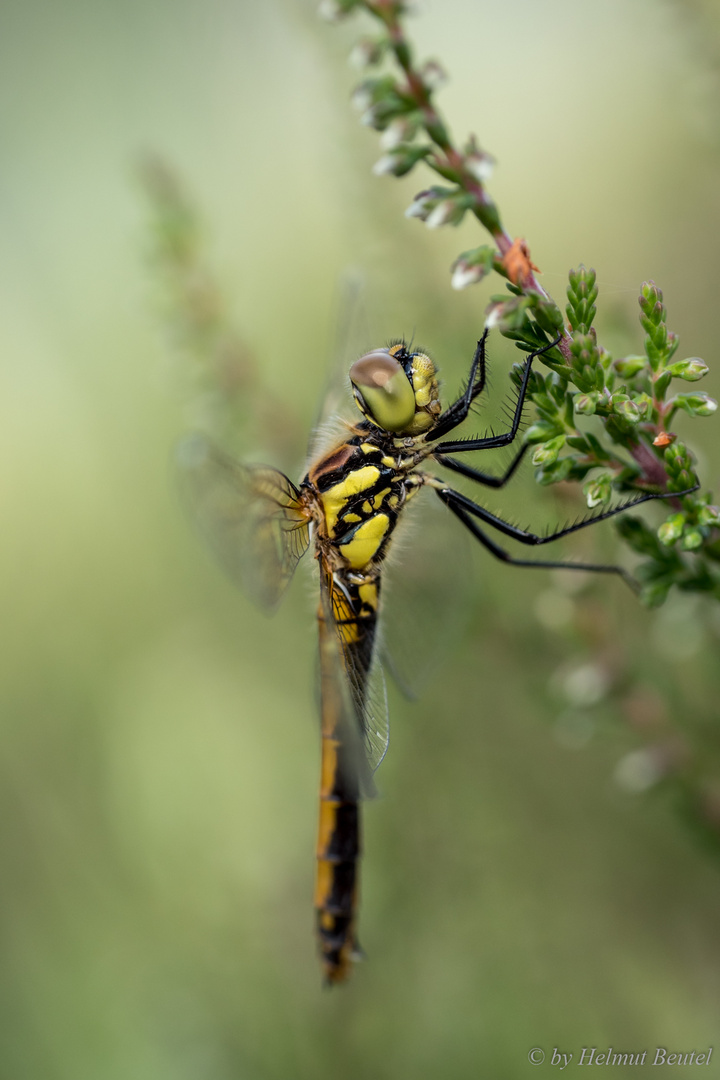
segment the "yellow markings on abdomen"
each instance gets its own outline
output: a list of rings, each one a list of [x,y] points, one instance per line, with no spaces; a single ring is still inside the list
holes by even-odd
[[[321,767],[321,798],[325,799],[331,796],[335,782],[337,770],[337,753],[339,742],[328,735],[324,733],[323,749]]]
[[[316,854],[318,859],[322,859],[326,857],[332,837],[335,831],[337,823],[337,808],[339,801],[322,796],[320,804],[320,814],[318,834],[317,850]]]
[[[331,914],[321,911],[326,903],[332,889],[334,868],[331,862],[320,858],[317,863],[314,904],[315,908],[320,910],[320,916],[324,923],[326,930],[332,926],[332,919]]]
[[[352,569],[361,569],[373,559],[384,539],[390,524],[389,516],[381,512],[369,519],[357,528],[349,542],[339,547],[340,552],[347,561]]]
[[[376,611],[378,604],[378,585],[374,582],[367,582],[358,586],[358,594],[363,604]]]
[[[386,496],[390,494],[391,490],[391,487],[386,487],[376,495],[373,497],[372,504],[374,509],[379,509],[383,502]]]
[[[332,536],[338,517],[350,498],[372,487],[380,477],[380,471],[377,466],[369,465],[350,472],[347,477],[321,494],[325,514],[327,533]]]

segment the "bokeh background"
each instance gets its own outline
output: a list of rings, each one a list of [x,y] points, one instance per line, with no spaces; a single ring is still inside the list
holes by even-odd
[[[0,1074],[13,1080],[267,1080],[545,1075],[553,1068],[528,1063],[531,1047],[579,1054],[583,1047],[704,1052],[720,1035],[718,615],[695,597],[675,597],[661,612],[643,612],[618,581],[587,582],[503,567],[474,552],[466,626],[440,657],[434,681],[414,705],[391,689],[394,738],[380,777],[383,797],[368,808],[360,935],[369,959],[338,992],[322,991],[310,927],[318,754],[312,671],[315,647],[312,590],[303,574],[276,619],[267,621],[221,576],[183,516],[172,479],[172,445],[215,408],[181,338],[182,321],[156,265],[155,216],[137,172],[143,154],[162,154],[202,209],[204,251],[255,375],[241,386],[237,445],[297,475],[337,337],[342,279],[352,266],[365,278],[363,348],[414,331],[457,387],[478,334],[489,289],[452,293],[447,267],[458,252],[481,241],[472,227],[432,234],[401,214],[425,177],[381,181],[370,174],[378,143],[351,115],[346,54],[361,26],[320,23],[309,0],[139,2],[4,0],[0,14],[0,340],[1,639],[0,838]],[[619,354],[640,349],[635,296],[646,277],[662,285],[683,355],[702,355],[713,368],[704,388],[717,393],[717,240],[720,217],[720,13],[712,0],[568,1],[428,0],[411,27],[421,52],[439,57],[452,76],[440,100],[457,135],[473,130],[499,163],[491,188],[511,233],[526,236],[547,288],[559,298],[568,267],[583,261],[599,271],[602,339]],[[578,497],[536,488],[526,468],[510,493],[489,493],[487,503],[543,525],[576,512]],[[675,426],[697,451],[704,483],[718,486],[718,422],[683,418]],[[609,525],[568,543],[566,553],[613,555]],[[495,341],[493,390],[501,399],[514,350]],[[720,1045],[709,1071],[720,1076]]]

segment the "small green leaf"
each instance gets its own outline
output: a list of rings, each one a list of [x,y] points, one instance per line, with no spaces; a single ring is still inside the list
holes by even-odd
[[[669,371],[665,371],[658,376],[654,383],[655,393],[659,400],[663,398],[670,384],[672,377]]]
[[[588,441],[596,458],[600,461],[610,461],[611,456],[594,435],[589,432],[585,434]]]
[[[530,426],[525,433],[525,443],[543,443],[552,438],[560,434],[560,425],[545,421],[539,421]]]
[[[642,603],[649,608],[655,608],[661,606],[665,601],[672,583],[669,579],[662,579],[648,582],[643,585],[641,590],[640,597]]]
[[[661,550],[657,537],[639,517],[628,515],[623,515],[616,522],[616,528],[618,532],[633,550],[641,554],[647,555],[658,556]]]

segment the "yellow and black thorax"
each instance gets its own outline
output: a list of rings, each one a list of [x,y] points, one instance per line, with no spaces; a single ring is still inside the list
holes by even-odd
[[[312,466],[301,486],[313,490],[317,511],[318,541],[329,555],[328,548],[336,556],[333,563],[353,571],[360,571],[378,566],[385,557],[399,515],[408,498],[419,488],[420,478],[412,475],[413,459],[405,459],[360,433],[331,451]]]

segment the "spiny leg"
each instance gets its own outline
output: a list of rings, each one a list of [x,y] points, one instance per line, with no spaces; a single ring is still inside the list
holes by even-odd
[[[445,411],[439,418],[437,423],[430,434],[430,438],[434,440],[452,430],[466,419],[473,401],[484,390],[486,382],[486,358],[485,347],[489,331],[486,329],[477,344],[465,390]]]
[[[439,496],[448,506],[456,512],[460,510],[477,518],[506,535],[522,543],[534,546],[548,543],[607,519],[650,500],[682,497],[696,490],[699,485],[680,492],[645,493],[637,498],[629,500],[602,513],[588,517],[543,536],[521,529],[517,526],[503,520],[458,491],[448,487],[441,481],[435,478],[429,478],[424,481],[436,489]]]
[[[565,569],[618,574],[634,592],[638,591],[638,583],[625,569],[617,565],[610,565],[554,560],[542,560],[520,559],[511,555],[484,532],[476,522],[459,506],[451,501],[445,500],[451,510],[485,548],[491,552],[495,557],[508,564],[522,567],[552,569]],[[443,499],[443,492],[438,493]]]
[[[457,460],[438,453],[433,455],[435,461],[445,467],[488,487],[501,488],[510,480],[520,464],[526,452],[529,448],[529,444],[523,444],[519,451],[510,463],[503,475],[498,477],[485,473]]]
[[[559,335],[556,339],[529,355],[526,361],[510,431],[501,435],[441,442],[436,449],[442,453],[459,452],[500,447],[512,443],[516,437],[522,416],[533,360],[556,346],[563,335]],[[465,397],[452,405],[440,419],[438,425],[429,432],[426,441],[432,441],[456,427],[467,417],[472,399],[468,400],[466,408],[458,408],[457,419],[454,413],[449,423],[443,423],[444,418],[467,397],[467,390]]]

